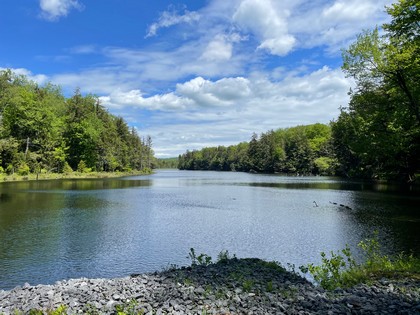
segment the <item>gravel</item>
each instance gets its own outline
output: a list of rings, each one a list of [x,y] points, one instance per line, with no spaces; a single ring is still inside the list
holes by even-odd
[[[73,279],[60,281],[52,285],[39,285],[33,286],[26,284],[8,291],[0,290],[0,314],[26,314],[35,309],[47,312],[64,305],[68,314],[116,314],[118,309],[130,314],[200,314],[420,314],[420,280],[404,278],[394,279],[382,279],[370,285],[361,285],[348,289],[337,289],[333,291],[326,291],[312,284],[303,278],[274,264],[257,259],[231,259],[206,266],[185,267],[147,274],[138,274],[123,278],[111,279]]]

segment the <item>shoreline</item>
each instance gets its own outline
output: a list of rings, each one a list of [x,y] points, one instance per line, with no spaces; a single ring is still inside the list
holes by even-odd
[[[8,175],[0,174],[0,182],[10,182],[33,181],[50,180],[73,179],[98,179],[117,178],[131,176],[142,176],[149,175],[153,174],[153,171],[149,172],[141,171],[132,171],[130,172],[95,172],[83,173],[79,172],[65,173],[45,173],[24,175]]]
[[[298,275],[274,263],[252,258],[239,259],[233,258],[206,266],[194,265],[190,267],[175,268],[158,272],[132,275],[124,278],[104,279],[90,279],[84,278],[59,281],[52,285],[41,285],[33,286],[26,284],[7,291],[0,290],[0,314],[25,314],[34,309],[46,312],[65,307],[65,314],[111,314],[116,313],[117,308],[128,314],[302,314],[418,314],[420,310],[420,279],[401,278],[397,279],[381,279],[369,285],[362,284],[349,289],[328,291],[314,285]]]

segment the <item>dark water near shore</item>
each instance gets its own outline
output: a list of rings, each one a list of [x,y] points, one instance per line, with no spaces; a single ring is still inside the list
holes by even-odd
[[[239,173],[197,172],[162,170],[153,175],[120,179],[76,180],[0,183],[0,289],[8,289],[27,282],[33,285],[51,283],[63,279],[85,277],[115,277],[158,270],[170,264],[184,265],[189,263],[187,256],[190,248],[194,247],[197,253],[204,252],[216,258],[218,252],[226,249],[240,257],[255,257],[299,265],[319,261],[321,251],[338,250],[348,244],[355,250],[357,243],[377,230],[387,252],[412,251],[420,257],[420,191],[394,185],[372,184],[322,177],[290,177]]]

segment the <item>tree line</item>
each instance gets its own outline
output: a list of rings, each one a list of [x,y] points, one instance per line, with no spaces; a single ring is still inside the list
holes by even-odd
[[[252,136],[251,141],[228,147],[205,148],[198,151],[189,151],[179,156],[179,169],[226,170],[311,174],[325,174],[374,179],[396,179],[413,182],[420,171],[420,2],[416,0],[401,0],[386,9],[391,18],[390,22],[382,25],[382,36],[378,28],[364,32],[358,36],[356,41],[343,51],[343,71],[357,83],[355,89],[350,91],[350,101],[347,107],[342,107],[339,117],[327,126],[319,124],[282,129]]]
[[[260,136],[253,134],[250,141],[227,147],[222,146],[193,151],[189,151],[179,156],[178,168],[189,170],[204,170],[237,171],[275,173],[308,174],[312,174],[329,175],[333,174],[337,163],[333,151],[331,137],[331,128],[327,125],[318,123],[312,125],[304,126],[300,126],[262,133]]]
[[[165,169],[177,169],[178,167],[178,158],[174,157],[172,158],[161,158],[157,159],[156,164],[156,168]]]
[[[76,90],[73,96],[69,98],[64,97],[59,87],[51,84],[41,86],[21,75],[17,75],[9,70],[0,71],[0,173],[4,172],[10,174],[17,172],[21,175],[43,172],[69,172],[78,170],[82,172],[97,171],[120,171],[143,170],[153,167],[154,161],[152,146],[152,140],[149,136],[142,138],[134,128],[130,128],[123,118],[112,115],[101,105],[97,97],[90,95],[82,96],[80,90]]]

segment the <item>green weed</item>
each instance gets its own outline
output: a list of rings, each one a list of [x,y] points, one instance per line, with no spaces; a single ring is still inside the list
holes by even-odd
[[[254,282],[251,280],[248,279],[244,281],[242,285],[243,287],[243,291],[247,292],[251,292],[252,288],[253,290]]]
[[[231,259],[237,258],[236,257],[236,255],[230,255],[229,251],[227,250],[224,250],[220,251],[217,257],[217,262],[224,263]]]
[[[212,263],[212,259],[209,255],[202,253],[201,254],[197,256],[195,252],[194,248],[190,248],[190,250],[189,254],[187,258],[190,258],[192,266],[193,265],[197,265],[206,266]]]
[[[127,303],[121,304],[119,304],[115,306],[115,310],[117,315],[143,315],[145,311],[141,310],[137,310],[138,302],[134,299],[133,299]]]
[[[406,272],[414,273],[418,273],[420,269],[420,259],[415,258],[411,255],[407,256],[402,253],[393,258],[387,256],[382,254],[377,232],[375,232],[372,238],[365,239],[357,245],[362,251],[365,258],[363,263],[358,264],[355,260],[348,246],[340,251],[336,252],[331,251],[329,258],[323,251],[321,254],[322,265],[308,264],[299,268],[304,273],[310,273],[316,282],[329,291],[339,287],[342,288],[350,287],[360,283],[367,283],[375,279],[383,276]]]

